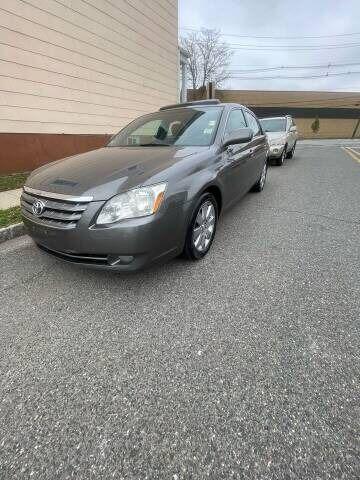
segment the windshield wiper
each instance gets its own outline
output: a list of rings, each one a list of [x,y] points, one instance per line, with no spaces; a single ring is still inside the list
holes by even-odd
[[[170,144],[160,143],[148,143],[144,144],[139,144],[134,146],[147,147],[151,147],[156,146],[154,147],[161,146],[171,146]]]
[[[148,143],[144,144],[137,144],[121,145],[123,144],[117,145],[106,145],[106,147],[121,147],[125,148],[132,147],[156,147],[161,146],[161,147],[165,146],[167,147],[171,146],[171,144],[157,143]]]

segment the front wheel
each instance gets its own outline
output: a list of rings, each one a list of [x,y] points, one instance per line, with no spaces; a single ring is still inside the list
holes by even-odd
[[[199,260],[207,254],[212,244],[215,235],[218,217],[218,205],[213,195],[209,193],[205,193],[200,198],[196,206],[188,228],[183,255],[190,260]]]
[[[284,161],[286,157],[287,153],[286,154],[287,146],[285,145],[282,153],[280,157],[276,159],[276,165],[278,166],[282,166],[284,163]]]
[[[288,158],[290,159],[294,157],[296,145],[296,142],[295,142],[291,150],[287,155],[287,159]]]
[[[252,191],[257,192],[261,192],[263,189],[265,185],[266,181],[268,166],[268,162],[265,162],[265,163],[261,172],[261,174],[258,180],[255,184],[252,189]]]

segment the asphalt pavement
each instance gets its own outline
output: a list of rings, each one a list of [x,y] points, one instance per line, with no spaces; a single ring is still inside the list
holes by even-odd
[[[197,264],[177,259],[161,267],[131,276],[80,269],[60,262],[38,251],[27,236],[0,244],[0,479],[169,479],[278,479],[359,479],[360,471],[359,319],[360,315],[360,165],[336,142],[300,142],[294,159],[287,160],[283,167],[271,167],[264,192],[249,194],[222,217],[211,253]]]

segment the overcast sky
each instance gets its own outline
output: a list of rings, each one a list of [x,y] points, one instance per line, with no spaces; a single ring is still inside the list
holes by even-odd
[[[224,35],[223,39],[232,44],[238,44],[233,57],[231,70],[286,66],[323,65],[331,63],[347,63],[359,62],[359,65],[325,68],[280,70],[276,71],[247,73],[246,76],[304,76],[353,71],[360,72],[360,0],[179,0],[179,14],[180,32],[185,33],[184,27],[197,29],[206,28],[215,28],[220,30],[222,34],[249,35],[248,38]],[[306,79],[228,80],[224,86],[228,88],[287,90],[360,91],[360,74],[334,77]],[[293,45],[299,48],[310,46],[327,46],[326,49],[290,51],[289,48],[282,50],[277,49],[264,51],[262,47],[286,46]],[[281,37],[330,36],[326,38],[269,39],[253,38],[258,36]],[[350,44],[358,45],[344,48],[332,48],[333,45]],[[243,45],[261,47],[256,50],[241,49]],[[357,33],[357,35],[337,36],[349,33]]]

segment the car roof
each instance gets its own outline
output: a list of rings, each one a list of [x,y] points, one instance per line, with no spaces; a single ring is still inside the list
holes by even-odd
[[[222,107],[231,108],[235,107],[239,108],[240,107],[249,110],[246,106],[236,103],[227,103],[221,102],[217,99],[210,99],[208,100],[203,100],[187,102],[175,104],[164,106],[159,109],[161,111],[170,110],[180,108],[190,108],[198,106],[217,107]]]

